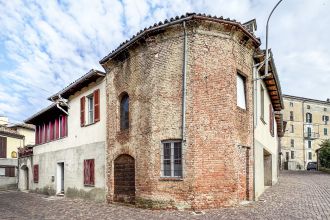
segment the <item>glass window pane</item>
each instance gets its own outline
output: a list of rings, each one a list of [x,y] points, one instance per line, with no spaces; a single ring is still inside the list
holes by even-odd
[[[245,91],[245,86],[243,77],[239,75],[237,75],[237,106],[242,107],[240,108],[246,109]]]
[[[164,143],[164,149],[163,153],[164,159],[170,159],[171,153],[171,144],[169,143]]]

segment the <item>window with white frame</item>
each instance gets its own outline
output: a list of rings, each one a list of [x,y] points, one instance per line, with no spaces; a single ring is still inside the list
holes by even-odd
[[[311,148],[312,144],[312,143],[309,139],[308,141],[308,148]]]
[[[246,109],[246,102],[245,85],[245,79],[242,75],[238,74],[237,75],[237,106],[243,109]]]
[[[308,160],[312,160],[312,152],[308,152]]]
[[[88,124],[90,124],[94,123],[94,98],[93,94],[91,95],[90,95],[86,97],[87,99],[87,108],[88,106],[87,112]]]
[[[180,141],[165,141],[167,142],[162,142],[162,176],[165,177],[182,177],[182,142]]]

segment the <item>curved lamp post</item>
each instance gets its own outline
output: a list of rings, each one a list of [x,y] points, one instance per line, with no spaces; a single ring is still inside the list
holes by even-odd
[[[270,18],[274,11],[277,7],[283,0],[280,0],[274,7],[269,15],[268,20],[267,18],[266,31],[266,52],[265,67],[265,71],[264,75],[266,76],[268,73],[268,61],[269,57],[268,48],[268,30],[269,22]]]

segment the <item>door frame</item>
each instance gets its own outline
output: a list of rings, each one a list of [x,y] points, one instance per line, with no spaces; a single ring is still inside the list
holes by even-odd
[[[64,177],[65,179],[64,172],[64,162],[57,162],[56,171],[56,194],[64,194]]]

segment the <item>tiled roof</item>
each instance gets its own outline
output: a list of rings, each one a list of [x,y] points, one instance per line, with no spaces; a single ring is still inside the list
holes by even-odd
[[[287,99],[294,99],[307,102],[322,104],[326,105],[330,105],[330,100],[326,100],[326,101],[314,99],[302,97],[295,96],[284,94],[283,93],[283,97]]]
[[[0,134],[7,136],[14,137],[21,139],[24,138],[24,135],[19,134],[16,130],[3,126],[0,126]]]
[[[149,33],[169,26],[172,25],[180,23],[184,21],[195,19],[214,21],[216,22],[229,24],[234,25],[238,27],[253,40],[255,44],[260,45],[260,40],[254,36],[254,34],[243,24],[234,20],[227,18],[220,17],[203,14],[197,13],[199,14],[193,13],[187,13],[184,15],[178,16],[167,19],[163,22],[155,23],[154,25],[139,31],[136,35],[133,35],[130,39],[123,42],[114,50],[111,52],[101,60],[98,63],[103,64],[108,60],[117,54],[125,48],[139,39]]]
[[[31,124],[21,123],[19,124],[15,124],[8,127],[11,128],[15,128],[19,127],[28,129],[33,130],[35,130],[35,126]]]
[[[62,97],[66,98],[70,95],[74,93],[78,88],[79,91],[80,87],[86,86],[86,82],[87,84],[95,80],[99,77],[104,77],[105,75],[105,73],[101,71],[92,69],[90,71],[82,76],[57,93],[48,98],[51,102],[52,98],[54,98],[58,97],[60,94]],[[65,96],[67,96],[67,97],[63,97]]]

